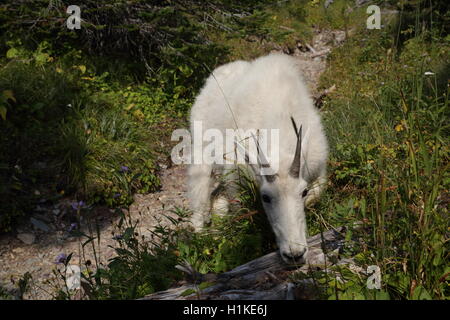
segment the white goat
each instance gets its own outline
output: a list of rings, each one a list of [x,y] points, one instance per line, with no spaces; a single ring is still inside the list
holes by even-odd
[[[305,262],[307,252],[305,206],[317,198],[326,182],[326,167],[328,152],[328,145],[319,114],[314,106],[294,58],[281,54],[271,54],[249,62],[239,61],[229,63],[215,69],[196,99],[191,111],[191,134],[195,135],[194,121],[202,121],[202,131],[213,128],[221,131],[225,136],[225,130],[237,127],[244,130],[257,129],[279,129],[279,154],[278,159],[265,160],[272,166],[276,165],[278,171],[271,175],[263,175],[254,170],[262,202],[269,221],[275,234],[282,258],[288,263],[296,263]],[[191,164],[188,171],[189,196],[193,213],[191,221],[196,230],[200,230],[209,219],[211,208],[211,191],[214,185],[212,175],[213,169],[218,168],[226,171],[230,169],[228,165]],[[194,150],[205,146],[193,144],[193,152],[198,152],[203,150]]]

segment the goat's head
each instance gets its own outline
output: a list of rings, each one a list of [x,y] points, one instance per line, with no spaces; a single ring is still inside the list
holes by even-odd
[[[253,168],[258,170],[257,176],[259,181],[261,201],[276,237],[281,256],[285,262],[292,264],[306,262],[307,247],[306,236],[307,230],[305,212],[305,200],[308,194],[307,183],[302,177],[302,169],[304,165],[304,161],[301,156],[302,152],[302,146],[305,146],[308,138],[308,133],[302,138],[302,126],[299,130],[291,117],[297,139],[295,153],[289,169],[283,172],[281,167],[280,172],[275,174],[261,174],[262,170],[271,168],[263,154],[259,154],[258,159],[259,159],[258,166],[253,166]],[[257,146],[258,141],[253,137]],[[265,170],[266,173],[271,170]]]

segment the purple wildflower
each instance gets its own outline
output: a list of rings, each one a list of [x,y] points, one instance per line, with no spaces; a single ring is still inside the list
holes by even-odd
[[[81,201],[77,202],[73,202],[71,205],[74,210],[78,210],[86,207],[86,205],[84,201]]]
[[[56,259],[55,263],[58,264],[64,264],[66,262],[67,256],[66,254],[62,253],[60,253],[56,258]]]
[[[113,240],[117,240],[118,241],[123,239],[123,235],[115,235],[113,238]]]
[[[125,166],[121,166],[121,167],[120,171],[124,173],[129,171],[129,167]]]
[[[119,198],[121,195],[121,193],[115,193],[113,196],[114,199]]]
[[[71,223],[68,231],[71,232],[77,229],[77,223]]]

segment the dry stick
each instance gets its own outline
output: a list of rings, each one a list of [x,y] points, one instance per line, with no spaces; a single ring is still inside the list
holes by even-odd
[[[289,31],[294,32],[296,31],[292,28],[291,28],[284,26],[282,26],[282,25],[278,27],[281,29],[283,29]]]
[[[327,89],[326,89],[318,94],[314,97],[315,105],[318,109],[320,109],[323,103],[323,99],[328,95],[336,90],[336,86],[334,83],[334,85]]]
[[[314,55],[316,52],[316,50],[311,46],[307,43],[305,43],[305,45]]]
[[[317,52],[313,52],[313,55],[312,53],[311,58],[313,58],[325,55],[330,53],[331,52],[330,49],[325,49]]]

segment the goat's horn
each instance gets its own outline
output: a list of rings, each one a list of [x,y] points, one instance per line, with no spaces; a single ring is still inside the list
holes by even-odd
[[[292,125],[293,125],[295,133],[297,137],[298,140],[299,136],[297,126],[295,121],[293,117],[291,116]]]
[[[262,151],[261,151],[259,143],[254,134],[252,132],[252,136],[256,145],[257,149],[257,159],[259,167],[260,168],[270,168],[270,165],[267,159]],[[276,176],[274,175],[264,175],[265,178],[267,182],[272,182],[274,181]]]
[[[301,125],[299,130],[297,133],[297,127],[295,122],[293,118],[291,117],[292,122],[297,136],[297,141],[295,153],[293,161],[290,168],[289,173],[292,177],[297,178],[299,178],[300,172],[301,155],[302,141],[302,125]]]

